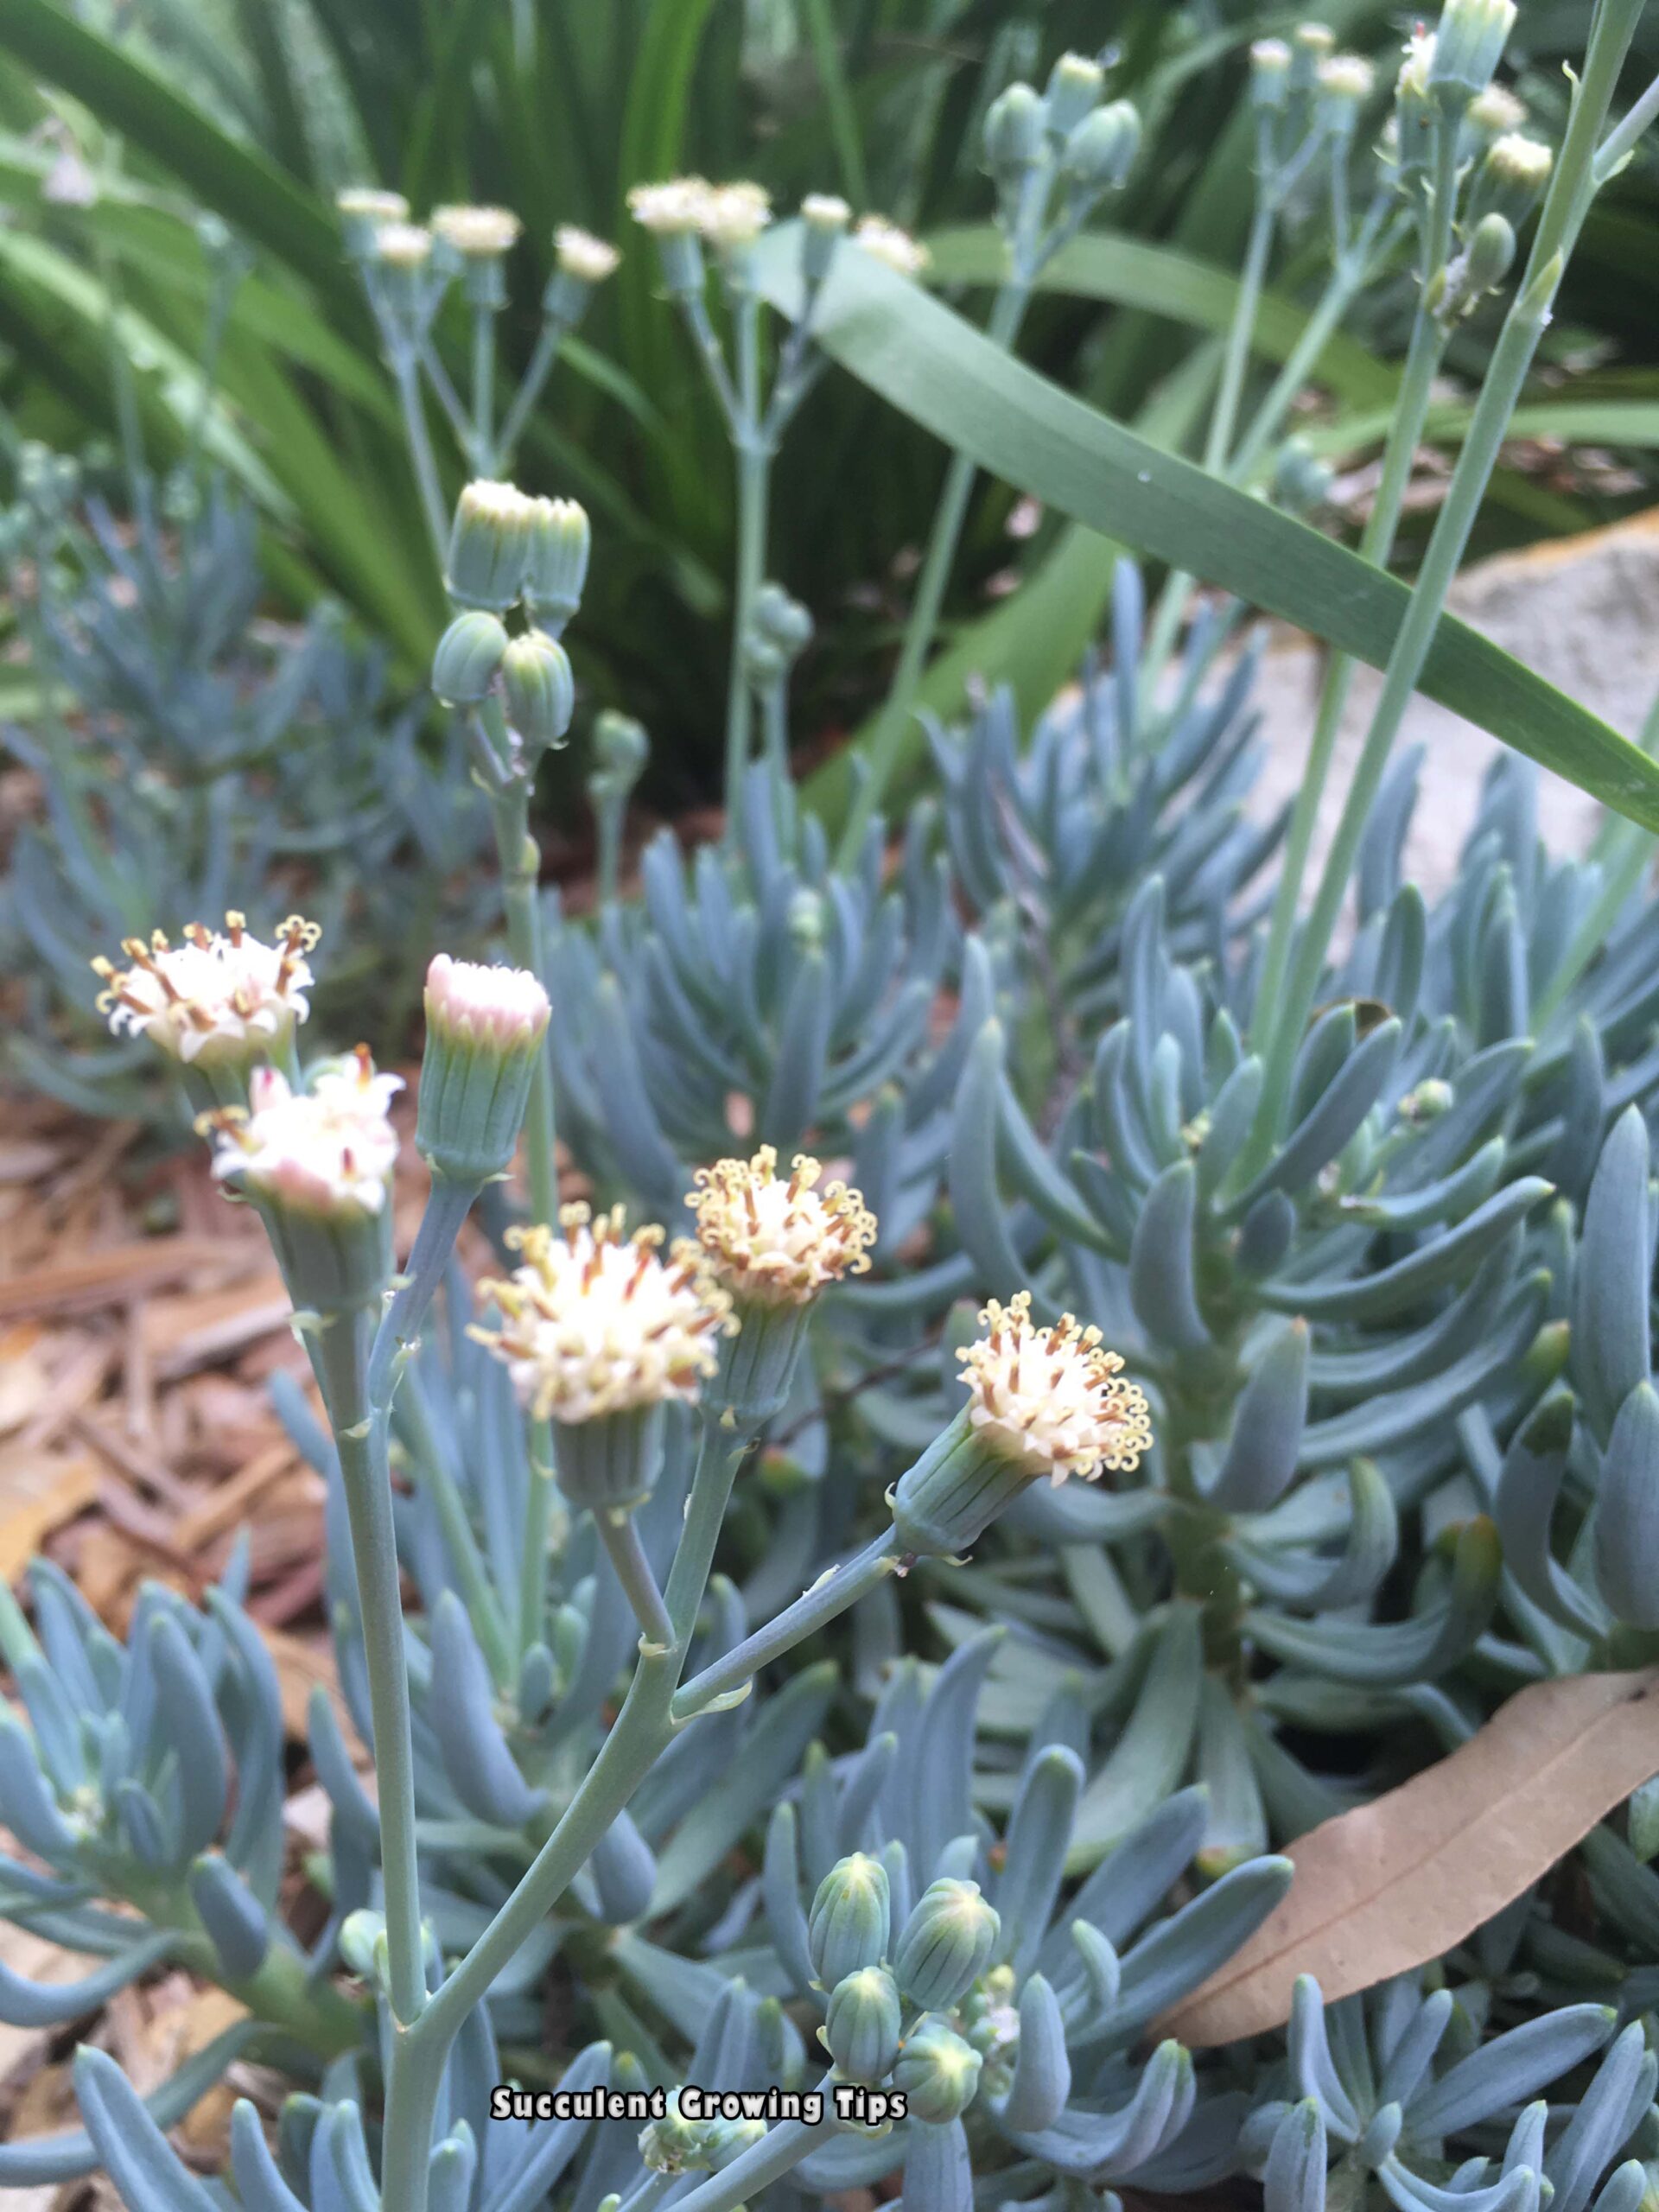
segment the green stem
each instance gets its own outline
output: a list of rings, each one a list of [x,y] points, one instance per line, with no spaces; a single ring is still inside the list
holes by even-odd
[[[745,646],[755,599],[764,576],[766,551],[771,451],[761,426],[760,385],[760,301],[754,294],[740,294],[734,308],[737,362],[737,425],[734,441],[737,474],[736,561],[727,709],[723,791],[728,846],[736,840],[743,779],[748,765],[752,734],[751,691],[745,664]]]
[[[496,467],[493,432],[496,338],[494,309],[480,305],[474,307],[472,347],[472,461],[476,472],[481,476],[493,476]]]
[[[519,775],[492,799],[493,818],[501,878],[508,947],[514,963],[539,978],[544,974],[538,891],[541,855],[529,828],[530,782]],[[550,1048],[545,1041],[535,1064],[524,1130],[527,1177],[532,1220],[556,1227],[558,1211],[556,1106],[551,1075]]]
[[[792,1649],[901,1567],[903,1554],[891,1528],[847,1563],[828,1575],[763,1628],[738,1644],[683,1687],[675,1696],[672,1711],[677,1723],[692,1719],[751,1681],[760,1669]]]
[[[446,561],[448,532],[445,505],[420,393],[417,363],[412,351],[400,343],[391,351],[390,361],[423,508],[435,559],[442,571]]]
[[[555,366],[568,327],[556,316],[544,317],[530,362],[503,423],[499,442],[499,464],[510,467],[515,448]]]
[[[594,1524],[641,1630],[645,1649],[667,1649],[674,1643],[674,1630],[658,1582],[643,1548],[632,1512],[600,1510],[594,1515]]]
[[[1605,0],[1594,20],[1583,78],[1574,89],[1567,133],[1520,291],[1505,319],[1466,437],[1388,664],[1382,690],[1307,923],[1299,936],[1285,990],[1280,994],[1255,1140],[1269,1147],[1287,1090],[1290,1068],[1323,974],[1327,950],[1372,804],[1437,632],[1448,592],[1461,563],[1510,423],[1551,314],[1564,269],[1593,196],[1595,147],[1640,10],[1641,0]]]
[[[369,1365],[375,1322],[372,1310],[360,1309],[324,1318],[307,1341],[338,1448],[351,1535],[370,1692],[391,1983],[388,1996],[395,2020],[405,2024],[416,2018],[425,1999],[425,1982],[416,1833],[415,1787],[410,1703],[400,1588],[390,1484],[376,1440],[385,1435],[385,1415],[377,1415],[369,1391]]]
[[[686,1508],[684,1527],[670,1574],[665,1599],[676,1643],[683,1649],[690,1643],[711,1567],[717,1541],[738,1469],[754,1440],[754,1432],[747,1428],[726,1428],[706,1418],[701,1425],[698,1453]]]

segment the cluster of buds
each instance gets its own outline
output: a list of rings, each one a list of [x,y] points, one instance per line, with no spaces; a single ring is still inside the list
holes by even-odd
[[[895,1530],[906,1552],[952,1556],[965,1551],[998,1514],[1032,1483],[1045,1477],[1056,1487],[1074,1475],[1084,1480],[1135,1470],[1151,1443],[1150,1412],[1143,1391],[1123,1377],[1122,1356],[1103,1349],[1100,1332],[1065,1315],[1051,1327],[1033,1321],[1030,1293],[1022,1291],[1005,1306],[993,1300],[981,1313],[986,1333],[960,1351],[969,1398],[950,1426],[899,1481],[893,1498]]]
[[[1333,32],[1324,23],[1310,20],[1297,26],[1287,39],[1268,37],[1255,41],[1250,53],[1250,96],[1257,123],[1259,175],[1263,189],[1281,197],[1319,147],[1335,147],[1340,157],[1353,143],[1363,109],[1375,90],[1375,69],[1361,55],[1337,52]]]
[[[1123,186],[1138,152],[1141,132],[1139,113],[1127,100],[1104,103],[1105,70],[1094,57],[1067,52],[1055,63],[1042,94],[1027,82],[1007,86],[987,110],[982,135],[982,164],[997,188],[1000,224],[1021,270],[1033,275],[1079,226],[1104,194]],[[1049,208],[1058,192],[1058,207],[1051,222]]]
[[[819,2035],[843,2079],[873,2087],[889,2077],[912,2099],[916,2116],[938,2123],[954,2119],[970,2103],[978,2086],[982,2056],[949,2016],[979,1986],[1001,1936],[1000,1917],[973,1881],[944,1877],[930,1885],[893,1938],[888,1876],[879,1860],[855,1853],[835,1865],[818,1886],[808,1923],[808,1948],[817,1987],[826,1992],[826,2018]],[[907,2013],[914,2023],[907,2035],[901,2032]]]
[[[765,2135],[767,2128],[763,2120],[690,2119],[682,2110],[679,2090],[668,2092],[664,2118],[649,2122],[639,2136],[638,2145],[641,2163],[650,2173],[666,2177],[697,2171],[721,2171]]]
[[[474,709],[499,694],[510,727],[531,766],[545,751],[563,745],[575,709],[575,682],[559,636],[581,602],[592,539],[586,511],[575,501],[525,495],[511,484],[480,480],[464,487],[457,505],[449,541],[446,582],[451,598],[461,610],[442,636],[434,657],[432,686],[438,698],[450,706]],[[512,635],[503,618],[522,604],[530,626]]]
[[[725,1349],[717,1390],[738,1422],[758,1425],[785,1402],[806,1333],[811,1306],[823,1292],[848,1275],[867,1270],[877,1224],[858,1192],[835,1180],[819,1189],[822,1169],[817,1160],[798,1155],[786,1180],[777,1176],[777,1152],[763,1145],[750,1160],[728,1159],[699,1172],[689,1202],[693,1209],[696,1239],[708,1268],[729,1296],[740,1328]]]
[[[716,1345],[733,1325],[728,1298],[710,1278],[694,1244],[678,1241],[663,1258],[663,1230],[652,1224],[625,1234],[621,1209],[597,1217],[580,1204],[563,1209],[557,1230],[541,1224],[509,1234],[524,1260],[508,1278],[481,1282],[479,1295],[499,1309],[499,1324],[477,1325],[472,1333],[506,1369],[519,1402],[535,1419],[555,1423],[556,1478],[572,1503],[609,1511],[629,1511],[649,1495],[660,1471],[664,1408],[670,1401],[694,1404],[719,1364]]]
[[[777,583],[766,583],[757,592],[743,643],[744,664],[751,683],[760,691],[784,681],[797,658],[812,640],[813,626],[810,613]]]

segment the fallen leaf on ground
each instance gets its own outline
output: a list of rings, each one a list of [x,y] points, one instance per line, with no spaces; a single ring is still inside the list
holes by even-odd
[[[1531,1686],[1512,1698],[1465,1745],[1377,1801],[1325,1822],[1287,1848],[1297,1872],[1282,1902],[1223,1969],[1156,2024],[1153,2034],[1203,2048],[1268,2031],[1289,2018],[1294,1980],[1304,1973],[1316,1976],[1327,2003],[1415,1967],[1450,1950],[1529,1887],[1659,1768],[1659,1667],[1633,1673],[1574,1676]]]
[[[100,1475],[97,1462],[85,1455],[62,1462],[43,1458],[40,1464],[42,1480],[29,1494],[21,1494],[21,1479],[15,1489],[10,1483],[0,1500],[0,1577],[9,1583],[15,1581],[49,1535],[92,1503],[99,1495]]]

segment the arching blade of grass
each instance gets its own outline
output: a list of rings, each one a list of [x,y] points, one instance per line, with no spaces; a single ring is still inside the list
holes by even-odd
[[[1309,528],[1241,493],[1077,401],[1005,354],[944,305],[851,246],[841,252],[817,306],[817,331],[826,351],[893,405],[999,477],[1089,527],[1223,588],[1378,667],[1385,665],[1410,597],[1408,588]],[[1659,767],[1607,725],[1463,624],[1443,620],[1421,681],[1425,693],[1644,825],[1659,830]],[[781,304],[798,297],[798,237],[785,226],[768,245],[762,282]],[[915,731],[887,720],[871,734],[869,757],[889,769],[917,742]]]

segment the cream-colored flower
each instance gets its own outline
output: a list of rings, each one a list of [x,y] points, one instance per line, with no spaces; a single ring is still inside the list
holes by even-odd
[[[750,1160],[728,1159],[696,1172],[696,1189],[688,1197],[696,1217],[696,1237],[715,1274],[739,1302],[778,1306],[804,1305],[830,1283],[869,1268],[868,1249],[874,1241],[878,1225],[859,1194],[836,1180],[818,1190],[822,1169],[817,1160],[798,1155],[787,1181],[776,1177],[776,1149],[763,1145]]]
[[[523,229],[518,217],[507,209],[488,206],[454,205],[435,208],[429,219],[429,227],[439,238],[466,258],[498,258],[512,250]]]
[[[191,923],[176,947],[158,930],[149,941],[130,938],[122,947],[132,965],[123,970],[102,957],[91,963],[105,985],[97,1002],[115,1033],[141,1034],[185,1064],[212,1065],[251,1058],[285,1038],[307,1014],[313,977],[307,958],[321,935],[315,925],[293,916],[279,925],[275,944],[267,944],[248,934],[244,914],[231,911],[222,934]]]
[[[1102,1471],[1133,1471],[1151,1441],[1149,1409],[1140,1386],[1122,1378],[1122,1356],[1102,1349],[1099,1329],[1080,1327],[1069,1314],[1050,1329],[1033,1323],[1030,1292],[1020,1292],[1005,1306],[992,1300],[980,1314],[988,1333],[959,1352],[969,1391],[969,1419],[981,1442],[1033,1476],[1047,1474],[1057,1487],[1072,1474],[1090,1480]]]
[[[384,264],[395,268],[415,269],[423,266],[430,258],[433,245],[432,233],[423,226],[401,222],[382,224],[374,233],[376,256]]]
[[[658,235],[686,234],[702,230],[712,188],[701,177],[690,176],[634,187],[627,194],[627,205],[635,219],[645,229]]]
[[[598,284],[610,276],[619,265],[620,256],[616,247],[575,226],[563,225],[556,230],[554,239],[556,257],[561,270],[587,284]]]
[[[1357,54],[1344,54],[1332,55],[1320,63],[1317,74],[1318,84],[1326,94],[1358,104],[1370,98],[1375,84],[1375,72],[1370,63]]]
[[[1267,37],[1254,41],[1250,49],[1250,60],[1254,69],[1272,75],[1282,74],[1288,72],[1292,59],[1290,48],[1284,40],[1275,37]]]
[[[1493,140],[1521,130],[1529,114],[1525,104],[1504,86],[1491,85],[1471,102],[1465,114],[1470,126],[1482,136]]]
[[[870,255],[899,274],[914,277],[925,269],[931,257],[927,248],[899,226],[880,215],[867,214],[860,219],[854,232],[855,241]]]
[[[752,182],[736,181],[710,188],[705,200],[699,226],[704,237],[718,249],[726,250],[753,244],[771,220],[770,196],[763,188]]]
[[[625,1236],[620,1207],[594,1218],[586,1205],[563,1208],[558,1234],[543,1225],[509,1234],[524,1260],[507,1279],[480,1282],[480,1298],[493,1300],[502,1317],[499,1326],[476,1325],[470,1333],[506,1366],[518,1399],[536,1418],[579,1423],[672,1399],[693,1403],[718,1363],[714,1341],[730,1326],[728,1300],[705,1274],[697,1248],[684,1240],[673,1246],[666,1263],[658,1255],[664,1231],[653,1225]]]
[[[1507,132],[1491,145],[1486,158],[1495,175],[1504,182],[1527,191],[1541,190],[1550,176],[1554,164],[1553,149],[1546,143],[1519,132]]]
[[[359,1046],[349,1059],[314,1077],[309,1090],[295,1092],[281,1072],[267,1066],[255,1069],[250,1081],[250,1110],[245,1116],[228,1110],[205,1118],[218,1134],[213,1173],[220,1179],[233,1177],[258,1196],[309,1212],[378,1214],[386,1205],[399,1142],[389,1118],[390,1100],[404,1087],[401,1077],[376,1072],[366,1046]]]
[[[1412,32],[1403,49],[1405,58],[1397,81],[1397,93],[1421,100],[1429,98],[1429,79],[1438,42],[1434,33],[1420,25]]]
[[[401,224],[407,219],[410,211],[409,201],[399,193],[367,188],[349,188],[336,194],[335,207],[340,215],[349,219],[359,219],[375,224]]]
[[[813,228],[838,232],[845,230],[851,219],[851,210],[848,201],[837,195],[824,194],[810,194],[802,200],[799,211],[802,219]]]
[[[423,1002],[428,1022],[467,1042],[486,1044],[505,1053],[534,1042],[544,1033],[550,1016],[550,1002],[541,982],[528,970],[455,960],[441,953],[429,964]]]

